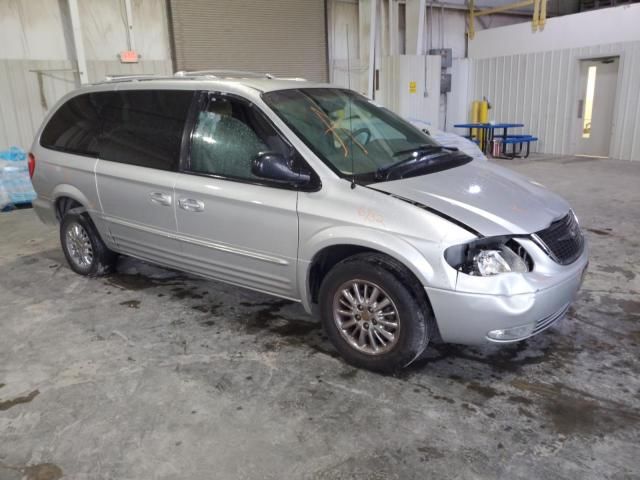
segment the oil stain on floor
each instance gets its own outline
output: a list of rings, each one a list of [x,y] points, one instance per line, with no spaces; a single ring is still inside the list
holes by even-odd
[[[5,478],[2,474],[2,469],[15,472],[22,476],[22,480],[57,480],[63,477],[63,470],[58,466],[52,463],[45,463],[28,466],[19,466],[7,465],[0,462],[0,478]]]
[[[31,402],[36,396],[40,394],[39,390],[34,390],[25,396],[21,396],[8,400],[0,401],[0,411],[4,411],[17,405]],[[4,384],[1,385],[4,386]]]

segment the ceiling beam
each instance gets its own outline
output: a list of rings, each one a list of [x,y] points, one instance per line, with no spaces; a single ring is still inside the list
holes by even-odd
[[[482,16],[508,12],[516,9],[533,5],[532,24],[532,28],[534,32],[543,29],[546,21],[547,11],[547,0],[523,0],[495,7],[480,9],[475,9],[475,0],[470,0],[469,9],[469,16],[468,35],[469,39],[473,39],[475,35],[475,19]]]

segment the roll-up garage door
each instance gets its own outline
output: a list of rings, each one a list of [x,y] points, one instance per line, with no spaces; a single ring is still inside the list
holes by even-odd
[[[325,0],[169,0],[170,12],[170,25],[172,32],[175,64],[178,70],[226,69],[247,70],[283,76],[295,76],[317,81],[327,81],[327,43],[325,9]]]

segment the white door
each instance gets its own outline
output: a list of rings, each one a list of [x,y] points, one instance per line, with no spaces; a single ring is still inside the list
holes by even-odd
[[[580,61],[580,75],[578,109],[578,118],[576,132],[576,143],[575,154],[580,155],[599,157],[608,157],[611,139],[619,60],[619,56],[598,59]]]

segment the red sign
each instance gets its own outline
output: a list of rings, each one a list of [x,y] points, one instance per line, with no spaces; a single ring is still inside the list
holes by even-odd
[[[137,63],[139,60],[139,56],[136,51],[131,50],[129,51],[124,51],[120,53],[120,57],[121,63]]]

